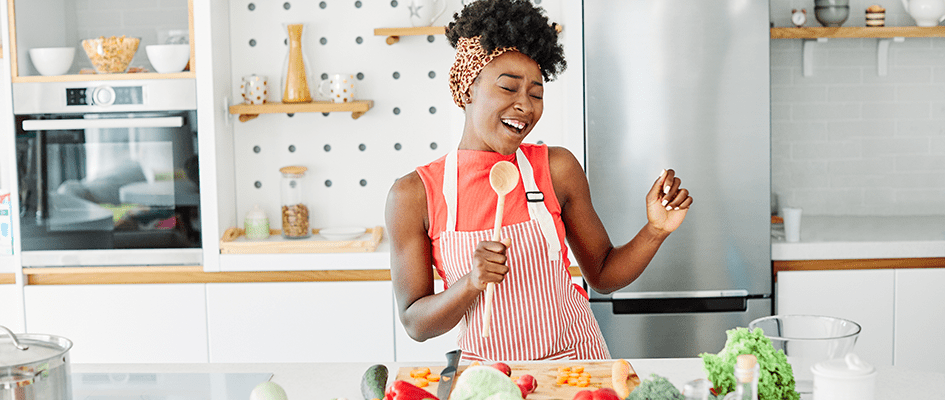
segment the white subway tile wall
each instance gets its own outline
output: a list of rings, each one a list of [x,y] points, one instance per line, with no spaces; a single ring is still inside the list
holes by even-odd
[[[888,76],[879,76],[877,72],[877,39],[834,39],[814,44],[812,76],[804,77],[802,70],[802,39],[771,39],[772,188],[781,206],[801,207],[807,215],[945,215],[945,38],[906,38],[904,42],[889,44]],[[807,8],[807,27],[821,26],[813,16],[813,1],[771,0],[771,19],[775,27],[789,27],[791,9]],[[906,13],[900,1],[881,2],[887,11],[886,26],[914,26],[916,22]],[[865,7],[876,4],[875,0],[850,0],[850,18],[842,26],[865,26]]]

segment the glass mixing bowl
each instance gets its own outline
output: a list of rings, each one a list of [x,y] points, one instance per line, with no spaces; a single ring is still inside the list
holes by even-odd
[[[775,350],[783,350],[792,366],[796,384],[796,390],[801,393],[812,393],[812,376],[811,367],[818,362],[843,357],[852,350],[861,331],[861,326],[854,321],[828,316],[806,315],[775,315],[756,319],[749,324],[749,329],[761,328],[765,336],[770,339]]]

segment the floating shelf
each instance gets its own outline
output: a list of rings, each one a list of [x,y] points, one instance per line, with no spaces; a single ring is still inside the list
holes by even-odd
[[[904,41],[906,37],[914,38],[933,37],[945,37],[945,27],[941,26],[934,27],[830,27],[770,28],[770,39],[804,39],[802,45],[802,72],[805,77],[812,76],[813,64],[813,46],[817,43],[824,43],[830,38],[873,38],[878,39],[877,46],[877,76],[886,76],[888,71],[888,57],[889,45],[893,42],[900,43]]]
[[[16,83],[27,82],[69,82],[92,81],[105,81],[138,80],[173,79],[195,79],[197,74],[193,71],[185,71],[176,73],[161,73],[151,72],[133,73],[111,74],[79,74],[48,76],[16,76],[12,77],[12,82]]]
[[[375,36],[387,36],[386,42],[389,46],[396,43],[400,40],[400,36],[432,35],[445,34],[446,30],[446,26],[431,26],[427,27],[416,27],[394,28],[377,28],[373,31]],[[562,25],[555,23],[551,24],[557,32],[561,33],[563,29]]]
[[[771,28],[770,33],[771,39],[806,39],[829,38],[883,38],[906,37],[945,37],[945,26],[929,27],[916,27],[831,27]]]
[[[320,112],[324,113],[331,112],[352,112],[352,118],[357,119],[362,115],[373,107],[373,100],[360,100],[347,103],[335,103],[328,101],[316,101],[309,103],[270,103],[259,105],[239,104],[229,106],[229,114],[240,114],[239,121],[245,122],[255,118],[262,114],[286,113],[285,114]]]
[[[396,43],[400,40],[400,36],[408,36],[445,34],[446,30],[446,26],[429,26],[427,27],[390,28],[377,28],[373,31],[375,36],[387,36],[386,42],[389,46]]]

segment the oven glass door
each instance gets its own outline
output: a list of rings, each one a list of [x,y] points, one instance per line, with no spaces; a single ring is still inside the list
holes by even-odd
[[[20,185],[20,214],[24,265],[123,265],[200,263],[200,212],[197,170],[195,111],[174,112],[101,113],[80,115],[30,115],[18,117],[17,151]],[[183,249],[179,252],[157,251],[159,249]],[[76,252],[70,250],[98,250],[98,252]],[[142,258],[142,250],[150,254],[146,260]]]

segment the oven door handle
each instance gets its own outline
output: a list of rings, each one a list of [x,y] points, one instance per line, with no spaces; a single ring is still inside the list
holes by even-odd
[[[24,120],[22,126],[24,131],[57,130],[70,130],[104,128],[178,128],[183,126],[183,117],[179,116],[172,117],[136,118],[119,118],[114,119],[110,118],[100,119],[60,119],[38,120]]]

